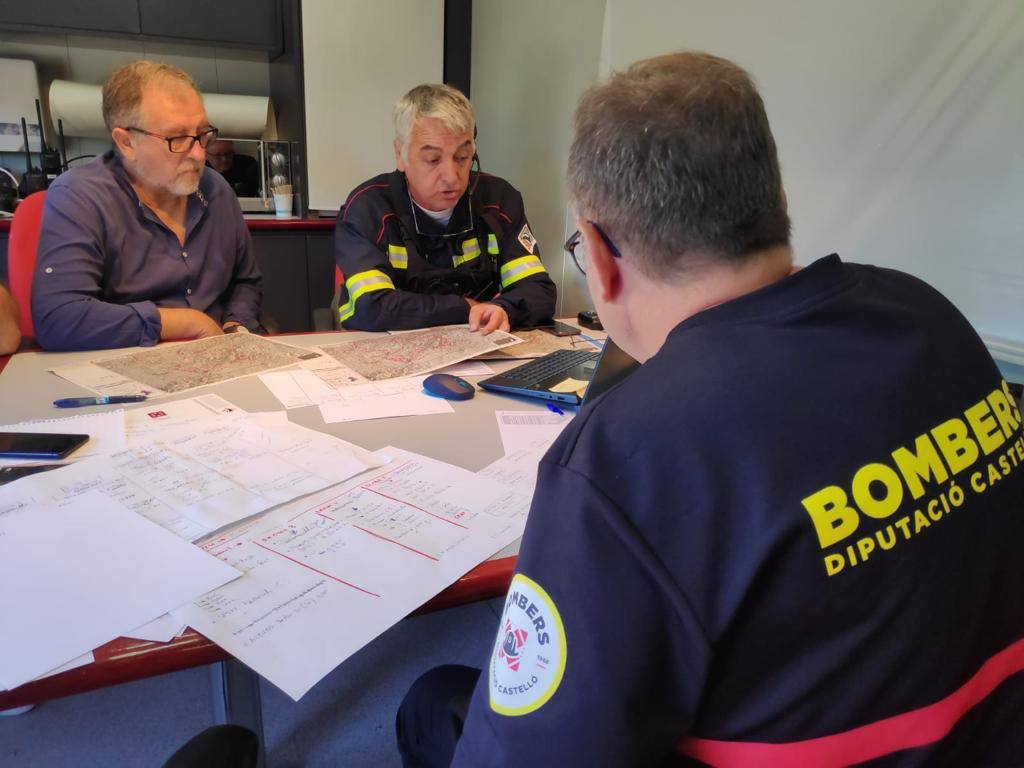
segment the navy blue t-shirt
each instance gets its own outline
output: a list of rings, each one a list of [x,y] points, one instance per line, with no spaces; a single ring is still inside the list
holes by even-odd
[[[454,765],[602,766],[707,763],[726,766],[882,764],[1010,765],[1024,757],[1024,598],[1024,449],[1020,413],[978,335],[950,303],[925,283],[897,271],[849,264],[832,255],[768,287],[697,314],[674,328],[661,350],[622,384],[582,410],[544,458],[523,544],[493,652],[475,693]]]

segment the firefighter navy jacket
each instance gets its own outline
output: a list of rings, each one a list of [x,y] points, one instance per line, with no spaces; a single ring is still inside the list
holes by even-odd
[[[1024,758],[1024,599],[1024,446],[1020,413],[990,356],[969,324],[941,295],[913,277],[889,270],[844,263],[832,255],[775,284],[697,314],[674,328],[661,350],[620,385],[581,410],[543,459],[527,528],[491,659],[479,679],[454,766],[611,766],[707,763],[723,766],[835,766],[873,760],[872,765],[1012,765]]]
[[[506,310],[513,328],[550,322],[555,308],[556,289],[540,260],[535,240],[527,222],[521,195],[502,178],[480,174],[474,192],[462,195],[446,228],[413,206],[403,173],[396,171],[371,179],[353,190],[338,218],[335,231],[335,259],[344,279],[338,299],[338,322],[345,328],[373,331],[396,330],[467,322],[469,307],[463,296],[500,305]]]

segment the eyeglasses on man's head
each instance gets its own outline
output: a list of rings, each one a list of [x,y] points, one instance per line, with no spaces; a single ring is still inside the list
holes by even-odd
[[[216,127],[211,127],[197,134],[190,135],[186,134],[173,136],[166,136],[148,131],[137,127],[127,126],[123,130],[138,132],[165,141],[171,153],[188,153],[197,141],[204,150],[217,139],[219,131]]]
[[[564,245],[564,250],[572,256],[575,265],[582,274],[586,275],[586,253],[580,231],[576,230],[567,240]],[[620,251],[600,225],[593,221],[587,220],[594,228],[606,246],[615,258],[621,258]]]

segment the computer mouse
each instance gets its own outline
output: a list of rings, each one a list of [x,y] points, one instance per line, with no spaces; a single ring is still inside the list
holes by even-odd
[[[474,387],[467,381],[457,376],[441,373],[428,376],[423,382],[423,388],[430,395],[453,400],[467,400],[473,397],[475,393]]]

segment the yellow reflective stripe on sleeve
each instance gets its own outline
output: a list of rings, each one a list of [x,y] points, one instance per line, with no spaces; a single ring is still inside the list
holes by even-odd
[[[488,253],[493,255],[497,255],[499,253],[498,244],[495,234],[488,234]]]
[[[503,289],[507,289],[511,285],[528,276],[546,272],[546,271],[537,255],[530,254],[510,261],[501,267],[501,285]]]
[[[453,255],[453,265],[456,267],[469,262],[480,256],[480,249],[479,244],[476,238],[472,238],[463,241],[462,246],[463,253]]]
[[[390,245],[388,247],[389,260],[393,268],[398,269],[408,269],[408,257],[407,250],[404,246]]]
[[[395,286],[391,278],[380,270],[370,270],[357,273],[346,279],[345,284],[349,297],[347,302],[339,308],[339,321],[344,322],[355,314],[355,302],[363,295],[367,293],[382,290],[394,290]]]

